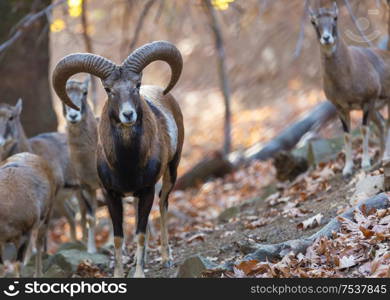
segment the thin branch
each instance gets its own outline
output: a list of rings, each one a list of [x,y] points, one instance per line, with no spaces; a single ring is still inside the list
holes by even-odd
[[[143,26],[144,21],[151,8],[156,1],[154,0],[151,0],[147,1],[143,9],[137,22],[137,23],[133,37],[133,38],[129,46],[129,50],[132,51],[135,47],[138,41],[141,30]]]
[[[156,23],[156,25],[159,21],[165,6],[165,0],[160,0],[160,4],[158,8],[154,19],[154,23]]]
[[[304,6],[304,10],[301,21],[301,24],[299,36],[294,54],[294,58],[298,58],[300,56],[302,49],[305,36],[305,25],[308,13],[309,1],[310,0],[305,0]]]
[[[87,0],[83,0],[82,3],[82,7],[81,20],[83,31],[82,29],[82,34],[86,51],[90,53],[94,53],[93,44],[88,32],[88,26],[87,5]],[[93,106],[93,110],[96,115],[97,111],[97,105],[98,107],[97,98],[97,87],[96,78],[93,76],[91,76],[91,98]]]
[[[357,20],[354,14],[351,6],[349,0],[344,0],[344,2],[348,10],[352,20],[359,33],[366,43],[371,47],[375,46],[372,43],[366,36],[359,26],[358,27]]]
[[[218,54],[218,69],[220,80],[221,89],[223,94],[225,106],[224,138],[224,142],[223,151],[224,155],[230,153],[232,144],[231,135],[231,108],[230,89],[227,71],[225,53],[223,40],[219,23],[213,7],[210,0],[203,0],[204,4],[205,4],[206,12],[210,20],[210,26],[214,34],[215,44],[216,49]]]
[[[60,0],[50,5],[38,12],[34,14],[31,14],[31,13],[24,17],[24,21],[20,22],[18,26],[14,28],[14,32],[10,38],[6,41],[0,45],[0,53],[4,51],[8,48],[23,36],[27,29],[36,21],[40,18],[47,15],[47,13],[57,6],[58,6],[66,2],[66,0]]]

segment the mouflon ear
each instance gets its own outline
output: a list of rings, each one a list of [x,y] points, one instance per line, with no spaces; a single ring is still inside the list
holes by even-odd
[[[310,20],[314,25],[316,22],[317,18],[316,14],[313,9],[309,6],[308,7],[308,12],[310,19]]]
[[[335,0],[333,3],[333,12],[336,17],[338,16],[339,12],[338,6]]]
[[[21,114],[23,106],[23,100],[20,98],[19,98],[16,105],[14,106],[14,110],[16,114],[17,115],[19,116]]]
[[[87,90],[88,88],[92,78],[91,77],[90,73],[83,82],[83,85]]]
[[[312,16],[312,18],[315,17],[315,14],[312,8],[310,7],[312,6],[308,6],[308,12],[311,18]]]

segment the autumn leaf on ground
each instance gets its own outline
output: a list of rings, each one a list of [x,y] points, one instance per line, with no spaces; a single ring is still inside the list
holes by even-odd
[[[323,217],[324,216],[320,213],[318,213],[318,214],[302,222],[297,225],[297,228],[303,230],[314,228],[320,225]]]
[[[196,234],[192,236],[192,237],[187,240],[187,243],[191,243],[195,241],[201,241],[203,242],[205,238],[205,234],[201,233],[197,234]]]
[[[342,269],[349,268],[356,265],[357,262],[353,256],[343,256],[339,261],[338,269]]]

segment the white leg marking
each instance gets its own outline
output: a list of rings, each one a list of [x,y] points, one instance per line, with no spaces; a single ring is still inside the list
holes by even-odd
[[[97,249],[96,251],[95,236],[95,220],[89,222],[88,235],[88,243],[87,250],[88,248],[88,253],[96,253]]]
[[[343,174],[344,176],[348,176],[352,175],[353,169],[353,162],[352,143],[352,138],[351,134],[347,133],[346,132],[344,136],[345,146],[345,151],[346,159],[345,166],[343,170]]]
[[[363,154],[361,166],[364,170],[366,170],[370,169],[371,166],[369,152],[369,133],[370,131],[368,126],[363,126],[361,129],[361,133],[363,137]]]
[[[134,276],[136,278],[145,278],[144,269],[143,271],[144,266],[145,246],[145,234],[141,233],[140,233],[136,235],[137,243],[137,247],[135,256],[136,264],[136,268]]]
[[[41,278],[43,273],[42,266],[42,246],[44,245],[38,245],[37,249],[35,265],[35,272],[34,277],[39,278],[40,276]]]
[[[122,250],[123,238],[118,237],[114,237],[115,257],[115,262],[114,277],[117,278],[123,278],[124,276],[123,266],[122,255]]]

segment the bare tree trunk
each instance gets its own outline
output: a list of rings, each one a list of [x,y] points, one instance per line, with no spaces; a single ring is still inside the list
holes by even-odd
[[[388,28],[387,43],[387,50],[390,50],[390,0],[387,0],[388,10],[388,14],[387,19],[388,17]]]
[[[0,73],[2,76],[0,83],[0,93],[1,97],[0,101],[14,105],[20,96],[24,101],[24,106],[22,116],[22,122],[27,134],[31,136],[44,132],[53,131],[57,131],[57,118],[52,105],[51,91],[49,83],[49,25],[46,17],[41,17],[30,26],[22,30],[27,31],[15,42],[8,48],[0,54]],[[18,22],[29,13],[38,11],[46,7],[51,4],[50,0],[29,1],[21,0],[15,0],[13,1],[0,1],[0,44],[10,37],[10,33]]]
[[[82,3],[82,8],[81,21],[83,29],[83,38],[85,46],[86,52],[93,53],[94,53],[94,51],[91,38],[90,37],[88,31],[88,27],[87,6],[87,0],[83,0]],[[93,106],[94,113],[96,114],[97,112],[98,103],[97,96],[97,86],[96,77],[92,76],[91,77],[91,98]]]
[[[218,57],[218,71],[220,80],[221,90],[223,94],[225,106],[224,134],[224,139],[223,154],[226,155],[231,151],[232,144],[231,135],[231,104],[230,89],[227,71],[226,65],[226,61],[224,45],[221,31],[215,11],[210,1],[211,0],[203,0],[206,10],[208,16],[210,21],[210,26],[212,30],[214,35],[215,45],[217,51]]]

